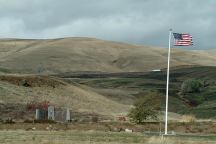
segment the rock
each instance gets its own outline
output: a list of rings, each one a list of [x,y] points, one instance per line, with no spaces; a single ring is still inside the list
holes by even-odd
[[[125,132],[132,133],[133,131],[134,130],[126,129],[125,128]]]

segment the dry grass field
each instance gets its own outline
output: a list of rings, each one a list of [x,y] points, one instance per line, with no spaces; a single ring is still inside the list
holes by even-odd
[[[159,136],[147,136],[141,133],[126,133],[124,132],[120,133],[108,132],[86,131],[26,131],[18,130],[16,131],[0,131],[0,143],[3,144],[126,144],[124,143],[133,144],[214,144],[216,141],[216,136],[189,136],[189,135],[182,137],[184,136],[172,136],[163,138]]]

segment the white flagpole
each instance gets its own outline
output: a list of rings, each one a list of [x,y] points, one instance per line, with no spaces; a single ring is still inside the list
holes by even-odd
[[[167,135],[167,131],[168,119],[168,102],[169,88],[169,78],[170,64],[170,55],[171,47],[171,43],[172,29],[170,29],[169,34],[169,42],[168,57],[168,61],[167,74],[167,78],[166,93],[166,106],[165,121],[165,135]]]

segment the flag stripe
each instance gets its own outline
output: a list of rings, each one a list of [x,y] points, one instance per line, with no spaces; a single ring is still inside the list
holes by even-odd
[[[185,43],[189,43],[194,41],[175,41],[180,43],[182,42]]]
[[[194,44],[175,44],[175,46],[189,46]]]
[[[175,42],[180,44],[183,43],[194,43],[192,42]]]

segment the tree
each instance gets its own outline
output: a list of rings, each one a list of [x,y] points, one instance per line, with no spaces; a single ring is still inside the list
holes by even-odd
[[[161,100],[162,98],[161,94],[160,94],[156,92],[150,92],[144,95],[143,95],[135,101],[134,106],[130,111],[128,115],[133,122],[137,123],[141,123],[145,121],[146,120],[157,120],[158,118],[158,113],[161,107]]]
[[[200,92],[200,91],[203,86],[202,82],[200,80],[194,79],[190,79],[185,81],[182,83],[181,89],[181,93],[184,94],[189,93],[193,93]]]

